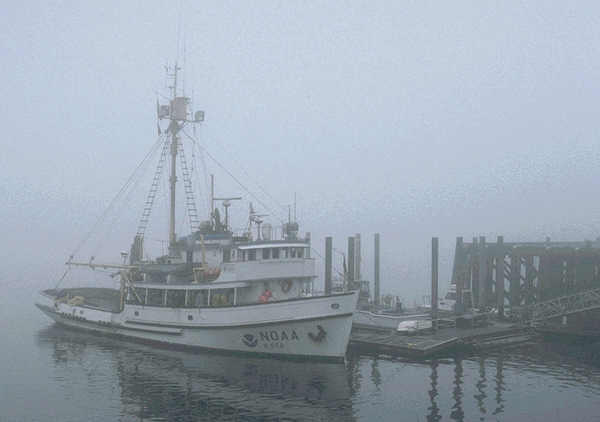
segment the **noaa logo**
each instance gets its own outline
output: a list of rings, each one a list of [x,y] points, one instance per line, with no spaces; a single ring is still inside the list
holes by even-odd
[[[242,338],[243,343],[247,346],[252,348],[257,346],[258,340],[259,339],[255,338],[252,334],[245,334]]]

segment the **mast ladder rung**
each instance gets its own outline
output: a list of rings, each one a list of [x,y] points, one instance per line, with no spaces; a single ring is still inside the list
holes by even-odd
[[[160,157],[153,178],[152,183],[145,202],[142,216],[138,225],[137,235],[143,236],[150,218],[150,216],[159,186],[163,168],[170,142],[168,138],[166,138],[163,144]]]

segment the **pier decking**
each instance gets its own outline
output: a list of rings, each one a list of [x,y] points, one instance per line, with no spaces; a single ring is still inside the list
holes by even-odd
[[[434,332],[421,333],[413,335],[400,334],[390,330],[353,329],[349,347],[357,351],[377,353],[414,358],[424,358],[453,352],[462,349],[484,349],[490,347],[512,345],[530,340],[533,334],[524,327],[510,323],[496,322],[490,326],[474,328],[459,328],[453,327],[440,329]]]

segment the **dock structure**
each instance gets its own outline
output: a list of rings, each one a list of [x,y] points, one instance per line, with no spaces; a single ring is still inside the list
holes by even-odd
[[[530,341],[535,335],[531,330],[516,324],[498,322],[487,326],[465,329],[450,327],[413,335],[403,335],[391,330],[353,329],[349,345],[350,349],[360,352],[376,353],[418,359],[424,359],[435,356],[449,355],[461,351],[474,351],[515,345]]]
[[[551,242],[548,237],[545,242],[505,242],[501,235],[495,243],[486,242],[486,237],[474,238],[472,242],[464,242],[462,238],[457,238],[452,277],[452,283],[456,285],[458,307],[469,300],[475,308],[495,307],[501,319],[504,315],[504,308],[506,304],[512,309],[534,304],[558,297],[600,287],[600,241],[568,242]]]
[[[482,236],[466,243],[461,236],[457,238],[451,281],[456,287],[456,300],[454,316],[447,313],[440,315],[438,309],[438,238],[433,236],[431,246],[431,329],[406,335],[383,325],[371,327],[354,324],[349,347],[362,352],[377,353],[413,358],[424,358],[451,354],[455,351],[505,347],[530,341],[540,333],[557,333],[600,338],[600,238],[595,242],[551,242],[549,238],[542,242],[506,242],[503,236],[498,236],[495,242],[489,242]],[[378,281],[379,239],[377,234],[375,238],[376,264],[375,280]],[[356,243],[349,237],[348,256],[355,256]],[[377,281],[376,292],[380,288]]]

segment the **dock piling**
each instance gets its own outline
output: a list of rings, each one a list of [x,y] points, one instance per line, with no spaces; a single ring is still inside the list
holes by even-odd
[[[361,269],[361,263],[362,259],[361,252],[361,236],[358,232],[354,237],[354,269],[354,280],[358,281],[362,280]]]
[[[471,280],[471,306],[475,308],[479,307],[479,286],[478,282],[479,278],[479,261],[478,250],[479,252],[478,238],[473,236],[472,245],[472,249],[470,266]]]
[[[463,245],[463,237],[457,237],[456,240],[455,253],[454,272],[453,276],[456,289],[456,297],[455,312],[457,315],[464,313],[463,293],[465,274],[465,264],[466,256]]]
[[[347,258],[347,282],[352,284],[355,280],[355,238],[352,236],[348,237]]]
[[[487,265],[487,257],[486,240],[485,236],[480,236],[479,241],[479,261],[478,288],[479,298],[478,305],[481,309],[487,307],[488,295],[487,276],[488,272]]]
[[[374,239],[374,301],[376,306],[380,306],[380,234],[375,232]]]
[[[331,294],[332,288],[332,237],[325,237],[325,269],[324,286],[325,294]]]
[[[495,281],[496,303],[499,318],[504,318],[504,298],[505,288],[504,284],[505,274],[505,261],[504,263],[505,254],[503,236],[497,236],[496,253],[496,268]]]
[[[433,237],[431,247],[432,256],[431,269],[431,310],[432,328],[437,331],[438,305],[438,262],[439,248],[438,244],[439,242],[437,237]]]

